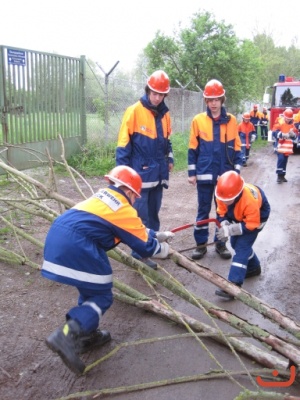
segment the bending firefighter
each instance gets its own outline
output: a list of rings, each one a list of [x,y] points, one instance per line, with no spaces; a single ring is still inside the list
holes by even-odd
[[[100,346],[111,339],[110,333],[106,331],[100,331],[98,327],[104,314],[110,307],[113,301],[112,286],[112,269],[106,252],[116,246],[121,242],[125,243],[144,257],[154,256],[158,258],[164,258],[168,256],[169,246],[165,241],[174,234],[170,232],[156,232],[146,229],[133,206],[135,199],[140,197],[142,181],[139,175],[132,169],[126,166],[118,166],[105,176],[109,183],[108,188],[101,189],[90,198],[79,203],[58,217],[51,226],[46,238],[44,250],[44,260],[42,268],[42,276],[51,280],[76,287],[79,293],[77,305],[70,309],[66,315],[66,322],[62,327],[55,330],[46,340],[48,347],[59,355],[64,363],[75,373],[84,373],[85,365],[78,355],[96,346]]]
[[[215,192],[217,204],[217,210],[218,218],[221,223],[221,227],[217,233],[218,239],[224,241],[230,237],[230,243],[235,253],[233,257],[228,277],[229,281],[241,287],[245,279],[256,276],[261,275],[261,267],[259,259],[253,249],[253,245],[269,217],[270,211],[270,205],[263,190],[257,186],[247,183],[245,184],[243,179],[240,175],[233,171],[228,171],[221,176],[218,181]],[[223,290],[219,289],[214,293],[226,299],[234,299],[232,295]]]

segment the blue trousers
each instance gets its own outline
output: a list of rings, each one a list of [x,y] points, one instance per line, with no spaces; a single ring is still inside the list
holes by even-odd
[[[248,233],[237,236],[232,236],[230,239],[231,247],[234,249],[235,253],[233,257],[228,277],[229,281],[237,284],[242,285],[244,281],[245,277],[247,271],[255,270],[260,264],[260,262],[252,247],[261,229],[256,229]]]
[[[277,166],[276,173],[279,175],[285,175],[286,173],[286,169],[288,161],[288,157],[281,153],[277,153]]]
[[[79,324],[81,328],[85,333],[89,333],[97,329],[99,325],[102,316],[109,308],[113,302],[113,295],[111,289],[103,291],[92,290],[88,289],[77,288],[79,292],[78,305],[69,310],[66,316],[67,320],[71,319],[76,320]]]
[[[198,207],[196,221],[200,221],[209,218],[213,199],[215,201],[214,197],[214,193],[215,187],[213,184],[197,184]],[[194,228],[194,238],[197,244],[203,244],[208,241],[209,233],[209,229],[208,224],[204,224]],[[213,240],[216,241],[216,236]]]
[[[150,189],[142,189],[141,194],[141,198],[136,199],[135,204],[134,202],[134,207],[137,211],[139,216],[142,220],[143,223],[146,227],[155,231],[159,231],[160,227],[159,212],[161,207],[163,194],[163,185],[159,185]],[[136,252],[132,252],[132,256],[138,259],[141,258]]]

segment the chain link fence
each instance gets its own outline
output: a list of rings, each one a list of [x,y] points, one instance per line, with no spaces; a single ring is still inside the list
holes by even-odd
[[[103,150],[103,155],[107,155],[110,152],[115,149],[116,144],[120,127],[125,110],[131,105],[138,101],[145,91],[146,80],[138,82],[133,80],[120,79],[112,74],[110,77],[98,75],[87,61],[86,78],[86,95],[85,99],[86,105],[87,139],[88,144],[93,143],[100,145]],[[180,133],[186,134],[187,142],[189,137],[190,125],[193,117],[203,110],[203,95],[202,91],[196,92],[180,88],[172,88],[165,100],[165,101],[170,110],[172,122],[172,130],[173,134]]]

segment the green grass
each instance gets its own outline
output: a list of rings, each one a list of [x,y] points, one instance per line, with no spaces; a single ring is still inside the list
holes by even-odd
[[[71,157],[68,161],[69,165],[77,170],[84,175],[89,176],[103,176],[115,166],[115,156],[116,142],[113,142],[107,145],[95,142],[91,142],[82,148],[82,152]],[[187,158],[189,138],[189,133],[185,132],[186,133],[174,133],[171,137],[174,158],[175,162],[174,169],[176,171],[187,171]],[[269,145],[269,141],[264,141],[259,138],[252,144],[253,151]]]
[[[115,165],[115,153],[116,143],[111,143],[105,146],[100,144],[90,143],[82,148],[82,152],[77,154],[73,156],[68,160],[68,164],[74,168],[81,173],[87,176],[103,176],[112,169]]]
[[[181,171],[186,170],[187,172],[187,162],[188,160],[187,156],[188,152],[189,134],[189,133],[184,132],[186,133],[174,133],[171,137],[174,159],[174,170],[177,171]]]

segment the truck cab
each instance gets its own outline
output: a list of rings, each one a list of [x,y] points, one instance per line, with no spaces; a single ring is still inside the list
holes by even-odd
[[[300,80],[293,77],[283,75],[279,75],[279,76],[278,82],[274,83],[274,85],[266,87],[263,99],[263,102],[270,112],[269,116],[270,124],[270,130],[272,130],[275,122],[280,116],[286,108],[291,108],[295,116],[300,109]],[[300,149],[300,139],[298,136],[294,141],[294,149]]]

